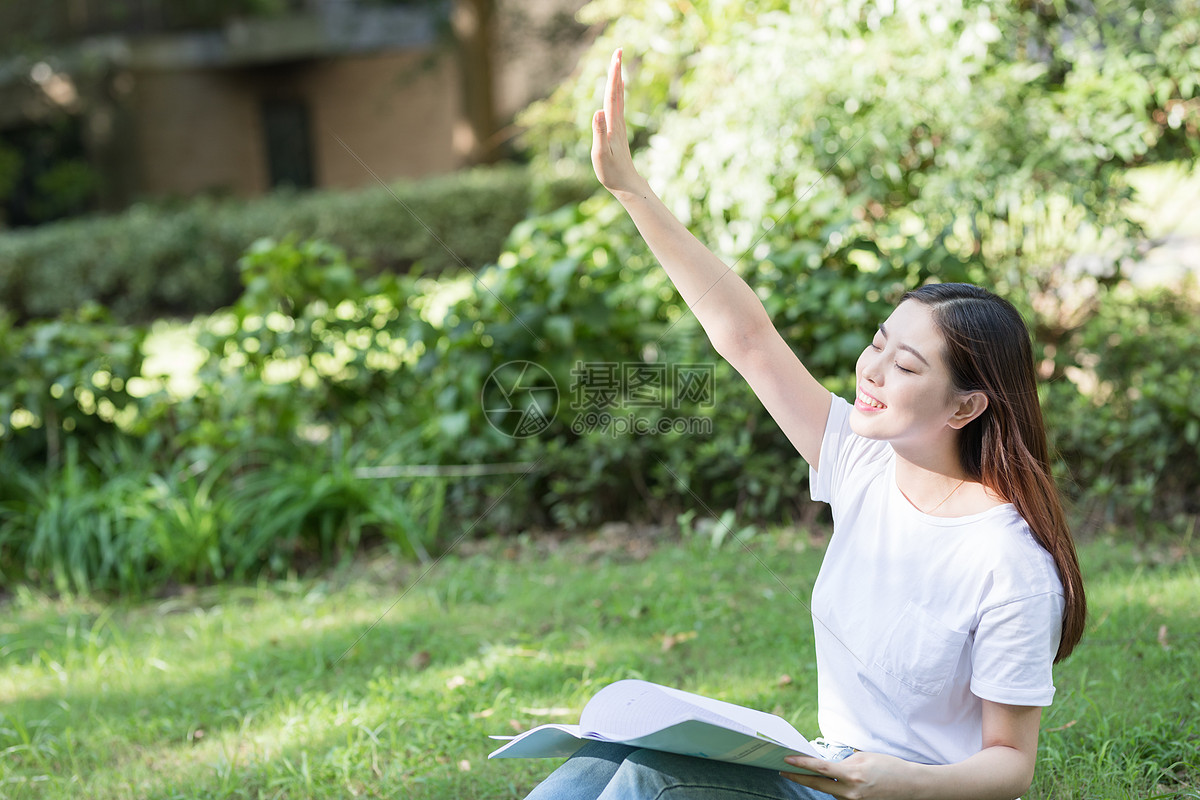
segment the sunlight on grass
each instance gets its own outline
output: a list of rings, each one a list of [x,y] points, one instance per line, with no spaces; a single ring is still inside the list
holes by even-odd
[[[57,600],[22,590],[9,600],[0,635],[0,795],[16,798],[327,797],[519,797],[555,764],[549,760],[487,762],[491,734],[513,733],[547,721],[574,721],[587,698],[604,684],[622,677],[642,677],[775,711],[803,730],[816,731],[811,624],[806,612],[749,553],[733,545],[716,550],[698,538],[659,545],[580,538],[564,542],[521,540],[477,545],[475,555],[450,556],[419,583],[420,570],[385,558],[365,560],[322,578],[238,587],[187,588],[173,598],[108,606],[96,600]],[[1200,772],[1195,756],[1200,712],[1192,685],[1200,644],[1194,610],[1200,602],[1200,582],[1194,557],[1178,554],[1134,564],[1135,551],[1104,544],[1085,549],[1094,606],[1089,634],[1075,656],[1058,670],[1059,697],[1045,717],[1039,782],[1027,797],[1143,797],[1161,784],[1176,792],[1195,785]],[[820,555],[796,535],[778,532],[755,536],[754,548],[801,597],[807,597]]]

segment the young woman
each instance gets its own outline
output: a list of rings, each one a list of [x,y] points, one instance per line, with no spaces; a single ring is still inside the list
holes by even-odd
[[[789,759],[808,773],[785,773],[591,742],[533,791],[529,800],[735,800],[739,798],[1017,798],[1033,779],[1041,711],[1054,697],[1051,665],[1069,654],[1082,635],[1086,604],[1076,555],[1049,467],[1028,331],[1013,306],[981,288],[960,284],[926,285],[909,292],[877,331],[856,364],[857,390],[853,405],[825,391],[778,334],[753,290],[694,238],[668,211],[633,167],[625,128],[620,50],[611,63],[603,109],[594,115],[592,163],[602,184],[621,202],[719,352],[739,371],[812,469],[812,496],[832,505],[835,529],[813,591],[812,613],[816,639],[819,721],[823,737],[854,751],[843,760]]]

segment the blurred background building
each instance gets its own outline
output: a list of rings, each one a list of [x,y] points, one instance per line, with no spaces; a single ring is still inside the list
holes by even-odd
[[[374,180],[347,148],[382,179],[416,178],[502,158],[509,150],[512,116],[529,102],[550,92],[573,68],[590,32],[574,20],[583,0],[39,0],[0,0],[0,221],[23,226],[97,209],[117,210],[139,199],[184,197],[200,193],[251,197],[282,186],[348,188]]]

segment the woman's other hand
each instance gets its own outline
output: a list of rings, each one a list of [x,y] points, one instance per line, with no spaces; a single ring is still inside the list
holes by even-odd
[[[786,762],[818,774],[813,775],[784,772],[783,776],[795,782],[847,800],[886,800],[890,798],[944,798],[954,800],[969,797],[978,800],[1012,800],[1028,790],[1033,778],[1042,708],[1008,705],[985,700],[983,704],[983,749],[963,761],[947,765],[924,765],[877,753],[860,752],[837,762],[802,756],[787,757]]]
[[[783,776],[795,782],[846,800],[873,798],[878,799],[912,797],[911,764],[895,757],[879,754],[862,752],[856,753],[841,761],[829,761],[801,756],[787,757],[786,761],[797,767],[818,773],[814,775],[784,772]]]

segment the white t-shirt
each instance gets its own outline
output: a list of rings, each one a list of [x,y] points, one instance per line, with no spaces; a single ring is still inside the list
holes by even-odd
[[[1059,641],[1064,603],[1061,583],[1051,556],[1039,546],[1013,505],[1006,504],[967,517],[941,518],[921,513],[900,493],[895,482],[895,453],[889,444],[860,437],[849,428],[850,404],[834,396],[816,470],[811,471],[812,499],[831,503],[835,528],[814,589],[812,602],[818,671],[819,723],[823,737],[863,750],[886,753],[919,763],[944,764],[959,762],[982,749],[982,699],[1013,705],[1047,706],[1054,696],[1051,668]]]

